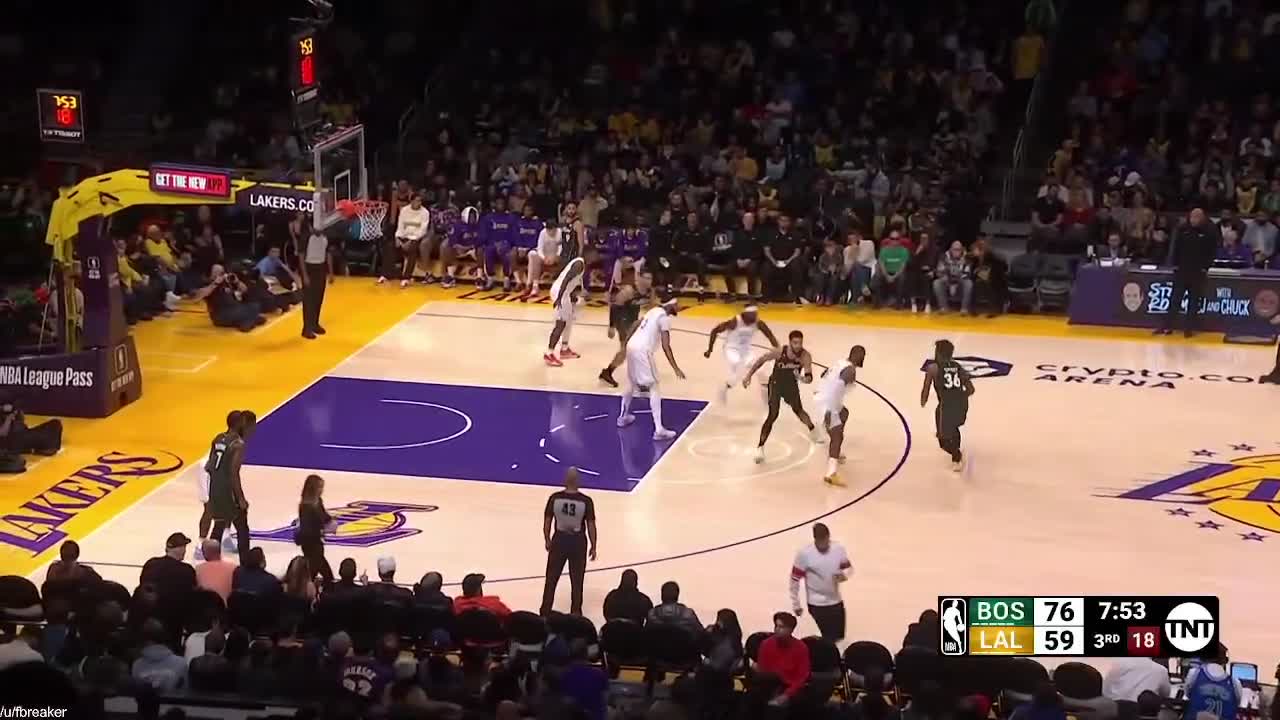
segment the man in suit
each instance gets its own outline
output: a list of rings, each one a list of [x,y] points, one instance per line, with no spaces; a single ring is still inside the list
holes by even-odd
[[[1177,228],[1170,245],[1168,263],[1173,269],[1173,282],[1168,311],[1160,329],[1156,330],[1156,335],[1168,335],[1172,333],[1178,317],[1182,314],[1182,299],[1186,296],[1186,316],[1183,329],[1186,337],[1191,337],[1194,331],[1195,317],[1198,313],[1207,277],[1207,271],[1212,263],[1221,240],[1217,226],[1208,219],[1203,209],[1198,207],[1191,210],[1187,222]]]

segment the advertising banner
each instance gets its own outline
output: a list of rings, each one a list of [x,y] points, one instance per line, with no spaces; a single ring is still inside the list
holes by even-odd
[[[1079,269],[1073,290],[1069,314],[1070,323],[1100,325],[1159,328],[1173,307],[1173,276],[1171,271],[1086,266]],[[1206,281],[1199,307],[1197,329],[1202,331],[1271,336],[1276,335],[1276,327],[1269,323],[1280,311],[1280,273],[1264,271],[1233,271],[1228,273],[1211,271]],[[1186,296],[1181,299],[1181,307],[1186,309]]]

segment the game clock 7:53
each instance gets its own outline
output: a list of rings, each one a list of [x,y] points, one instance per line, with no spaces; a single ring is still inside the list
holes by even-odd
[[[80,143],[84,141],[83,100],[81,92],[77,90],[42,89],[37,89],[37,99],[40,135],[43,141]]]

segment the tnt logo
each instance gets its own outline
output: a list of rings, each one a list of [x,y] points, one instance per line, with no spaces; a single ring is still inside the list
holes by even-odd
[[[1198,602],[1184,602],[1173,608],[1168,614],[1163,625],[1164,633],[1175,648],[1185,653],[1197,653],[1207,647],[1215,637],[1216,623],[1211,612]]]
[[[974,356],[958,356],[953,358],[973,379],[1004,377],[1010,375],[1013,367],[1012,363]],[[926,359],[922,365],[921,370],[923,371],[933,359]]]

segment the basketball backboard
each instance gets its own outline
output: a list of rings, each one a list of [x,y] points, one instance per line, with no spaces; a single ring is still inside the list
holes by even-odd
[[[365,162],[365,138],[362,124],[350,127],[342,128],[316,141],[313,147],[315,199],[313,214],[313,225],[321,230],[343,219],[336,206],[341,200],[368,199],[368,186]]]

